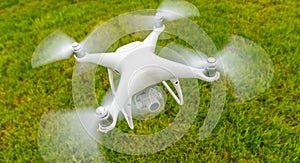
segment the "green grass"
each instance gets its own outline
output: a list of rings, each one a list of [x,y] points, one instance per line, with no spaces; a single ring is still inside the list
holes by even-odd
[[[222,1],[214,0],[200,0],[194,2],[202,16],[192,19],[206,31],[220,50],[226,44],[232,34],[240,35],[253,41],[264,49],[270,56],[274,64],[275,73],[273,81],[268,89],[259,96],[250,101],[241,103],[234,103],[230,95],[217,126],[209,137],[203,141],[199,140],[199,130],[204,120],[209,103],[207,95],[202,93],[201,98],[200,110],[194,124],[183,138],[172,146],[163,151],[154,154],[138,156],[125,155],[105,149],[105,157],[110,162],[189,162],[193,161],[218,162],[300,162],[300,90],[299,86],[300,58],[300,2],[296,0],[254,0],[226,0]],[[30,60],[35,48],[41,41],[45,37],[56,29],[60,29],[77,40],[82,40],[96,26],[120,14],[141,9],[156,9],[160,1],[145,1],[127,2],[119,0],[102,2],[93,0],[82,2],[74,0],[53,1],[13,1],[7,0],[0,2],[0,110],[1,135],[0,142],[0,162],[43,162],[37,147],[37,131],[42,114],[48,110],[54,110],[65,109],[74,107],[72,99],[72,72],[74,59],[70,59],[36,69],[32,69]],[[107,77],[103,74],[104,87],[107,87]],[[99,73],[106,73],[105,68],[100,68]],[[105,92],[99,92],[101,96]],[[202,90],[208,91],[207,87]]]

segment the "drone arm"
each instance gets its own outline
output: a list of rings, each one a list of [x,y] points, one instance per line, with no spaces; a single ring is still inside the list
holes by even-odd
[[[219,72],[215,72],[214,76],[211,76],[207,75],[207,70],[205,69],[201,69],[190,67],[191,70],[193,74],[194,78],[196,78],[209,82],[211,82],[219,79],[220,75],[220,73]]]
[[[110,68],[115,69],[120,61],[121,57],[117,57],[119,56],[115,53],[96,53],[90,54],[92,53],[86,53],[84,56],[80,57],[75,57],[78,62],[88,62],[93,63],[106,67]]]
[[[216,72],[214,76],[207,76],[206,74],[207,70],[203,68],[204,69],[199,68],[195,68],[187,65],[166,59],[156,56],[160,59],[157,60],[158,65],[163,65],[163,69],[167,69],[168,70],[173,74],[173,78],[170,78],[166,80],[174,79],[174,77],[179,79],[180,78],[195,78],[203,80],[209,82],[214,81],[218,79],[220,75],[219,72]]]
[[[164,31],[165,27],[164,25],[160,27],[154,27],[153,31],[151,32],[143,42],[142,45],[142,47],[147,47],[151,48],[150,50],[152,51],[150,52],[154,52],[157,41],[160,34]]]
[[[126,105],[130,99],[130,96],[128,90],[129,90],[127,81],[130,79],[126,78],[130,76],[128,75],[123,75],[125,76],[121,76],[121,78],[115,93],[112,101],[110,105],[106,108],[110,115],[112,119],[112,123],[109,125],[103,125],[99,124],[99,128],[101,132],[105,132],[105,133],[113,129],[114,129],[115,126],[118,118],[119,113],[121,112],[124,116],[130,128],[132,129],[134,128],[132,118],[131,111],[131,107],[127,108]]]

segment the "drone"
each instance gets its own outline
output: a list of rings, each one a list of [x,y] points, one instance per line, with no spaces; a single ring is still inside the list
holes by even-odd
[[[157,10],[156,15],[146,16],[138,16],[138,20],[131,16],[128,23],[132,23],[136,26],[140,23],[144,23],[153,28],[143,41],[136,41],[123,45],[113,52],[94,52],[88,48],[92,42],[89,37],[80,43],[76,41],[60,31],[55,32],[43,40],[41,44],[36,48],[32,58],[32,66],[37,67],[60,60],[69,58],[73,55],[77,63],[90,63],[107,68],[108,72],[109,81],[111,89],[109,101],[93,109],[91,117],[97,123],[97,127],[92,129],[104,133],[108,133],[115,128],[120,114],[125,118],[130,129],[134,129],[133,116],[133,111],[139,111],[149,113],[159,110],[165,106],[164,101],[164,94],[162,90],[154,86],[161,83],[180,107],[185,104],[180,81],[182,79],[192,79],[201,80],[207,82],[214,82],[219,80],[223,76],[227,77],[231,82],[233,87],[237,87],[237,92],[247,92],[244,94],[255,94],[245,98],[250,99],[260,91],[266,88],[272,77],[272,62],[266,57],[266,53],[252,42],[238,37],[234,37],[234,41],[217,54],[209,57],[202,52],[186,47],[172,43],[163,48],[163,53],[168,53],[168,57],[159,56],[156,52],[157,42],[160,36],[168,27],[165,22],[170,22],[186,18],[192,16],[198,16],[199,12],[196,7],[189,3],[184,1],[180,1],[176,3],[171,1],[164,1]],[[257,77],[262,75],[266,78],[262,80],[256,80],[256,83],[247,82],[253,76]],[[114,74],[118,74],[120,78],[117,84],[114,81]],[[252,65],[250,58],[255,58]],[[95,42],[92,44],[101,44],[101,42]],[[250,83],[250,88],[244,85]],[[248,63],[249,67],[243,68]],[[259,86],[259,89],[251,89],[256,87]],[[253,55],[248,58],[247,55]],[[175,93],[171,86],[175,89]]]

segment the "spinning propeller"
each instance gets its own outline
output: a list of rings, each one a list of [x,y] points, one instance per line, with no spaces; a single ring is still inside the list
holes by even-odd
[[[45,162],[67,162],[71,160],[76,162],[78,161],[91,162],[105,162],[105,160],[101,150],[101,146],[97,143],[101,137],[101,132],[99,132],[98,127],[99,123],[106,124],[104,123],[109,123],[109,119],[103,120],[102,121],[97,117],[106,115],[97,114],[95,107],[99,106],[97,100],[89,98],[90,95],[87,92],[84,96],[78,97],[75,95],[73,96],[74,100],[78,100],[82,108],[78,108],[65,110],[52,110],[45,112],[41,118],[39,129],[38,141],[40,154],[42,155]],[[77,82],[82,76],[78,74],[75,74],[73,85],[77,87],[80,91],[91,91],[91,88],[81,81]],[[111,103],[112,97],[111,93],[107,93],[102,100],[102,106],[107,107]],[[102,107],[100,107],[96,110],[101,111]],[[91,86],[91,83],[87,84]]]
[[[100,149],[99,151],[100,146],[95,142],[94,137],[99,136],[95,129],[97,126],[97,120],[94,109],[86,109],[78,111],[72,110],[63,110],[51,111],[45,112],[41,118],[39,129],[38,136],[39,151],[45,162],[67,162],[71,160],[75,162],[81,160],[85,160],[86,162],[95,161],[95,157],[100,162],[105,162]],[[81,116],[86,118],[79,118],[77,113],[81,115]],[[84,124],[87,127],[83,127]]]
[[[68,36],[59,30],[51,34],[40,43],[33,54],[32,59],[32,66],[35,67],[41,66],[47,64],[57,61],[69,58],[73,53],[77,44],[76,44],[74,39]]]
[[[209,57],[201,52],[186,48],[180,45],[173,43],[169,44],[161,50],[161,55],[166,57],[171,60],[185,64],[189,65],[192,67],[199,67],[199,65],[206,65],[207,75],[214,75],[215,72],[221,72],[229,81],[234,92],[237,101],[244,101],[249,100],[256,96],[268,87],[273,77],[273,65],[267,53],[260,47],[255,44],[251,41],[235,35],[231,36],[231,42],[227,44],[224,48],[213,57]],[[181,55],[171,55],[175,52]]]
[[[163,24],[164,19],[168,21],[174,21],[179,19],[184,18],[195,16],[199,16],[200,15],[198,10],[195,6],[188,2],[184,1],[174,1],[166,0],[159,6],[154,15],[152,11],[148,11],[146,15],[141,15],[138,10],[137,12],[133,14],[129,13],[130,14],[125,14],[119,17],[119,23],[124,30],[127,31],[133,31],[140,32],[138,31],[152,30],[154,26],[155,27],[161,27]],[[161,35],[163,36],[159,38],[170,38],[166,35]]]
[[[154,16],[144,16],[140,15],[136,16],[135,17],[141,21],[133,21],[135,22],[147,26],[151,29],[154,26],[159,27],[163,25],[162,23],[163,19],[165,19],[169,21],[173,21],[181,18],[193,16],[199,16],[199,12],[197,8],[193,5],[185,1],[165,1],[158,7],[157,12]],[[138,27],[141,25],[135,24],[130,24]]]
[[[204,121],[203,125],[200,130],[200,139],[203,140],[211,133],[220,117],[225,104],[226,94],[226,78],[230,82],[236,101],[244,101],[249,100],[256,96],[267,88],[272,80],[273,76],[273,64],[267,53],[260,47],[251,41],[238,36],[233,35],[231,38],[231,42],[227,44],[224,48],[212,57],[209,57],[205,54],[199,51],[194,50],[175,43],[170,43],[160,51],[159,55],[170,60],[189,65],[192,67],[199,67],[199,65],[206,65],[202,67],[207,69],[207,75],[213,75],[217,72],[221,72],[221,78],[218,80],[213,82],[212,88],[210,108]]]

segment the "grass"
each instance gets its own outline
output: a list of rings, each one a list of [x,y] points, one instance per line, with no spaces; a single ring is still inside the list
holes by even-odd
[[[268,89],[259,96],[248,102],[234,103],[231,97],[229,96],[220,120],[210,136],[203,141],[199,140],[199,130],[205,117],[209,100],[206,94],[201,94],[200,110],[194,123],[186,135],[171,147],[154,154],[137,156],[126,155],[105,149],[105,158],[110,162],[222,162],[300,162],[300,101],[299,75],[300,69],[300,2],[296,0],[263,0],[259,1],[241,0],[200,0],[194,3],[198,8],[202,16],[192,19],[204,29],[220,50],[227,42],[231,34],[240,35],[253,41],[265,49],[273,61],[275,73],[273,81]],[[59,1],[55,0],[49,1],[10,1],[0,1],[0,104],[1,109],[0,116],[1,131],[0,146],[0,162],[43,162],[37,147],[37,131],[42,114],[48,110],[54,110],[65,109],[74,107],[72,99],[72,70],[74,59],[70,59],[36,69],[32,69],[30,61],[35,48],[41,41],[45,37],[56,29],[60,29],[77,40],[82,40],[96,26],[120,14],[141,9],[156,9],[160,1],[138,1],[129,3],[121,0],[109,1],[85,1],[69,0]],[[106,73],[105,68],[100,68],[99,73]],[[103,80],[107,82],[107,77],[103,75]],[[210,90],[204,86],[203,91]],[[104,82],[103,88],[109,84]],[[105,92],[100,92],[100,96]]]

